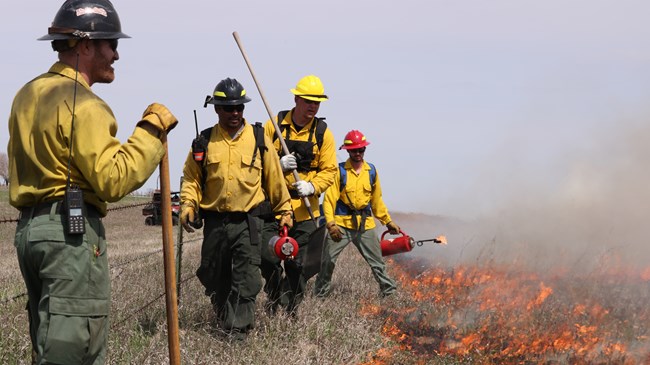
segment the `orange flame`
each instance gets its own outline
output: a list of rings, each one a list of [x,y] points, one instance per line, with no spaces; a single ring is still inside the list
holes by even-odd
[[[559,276],[544,281],[537,274],[512,268],[486,267],[456,267],[452,269],[432,268],[416,275],[407,268],[397,265],[394,274],[401,282],[404,291],[410,293],[415,308],[398,310],[364,306],[361,311],[373,315],[388,315],[382,333],[399,344],[376,353],[373,364],[388,364],[398,350],[421,356],[413,360],[427,363],[427,357],[435,356],[461,360],[469,356],[481,363],[498,364],[543,363],[559,359],[563,362],[575,364],[612,363],[628,365],[650,363],[650,340],[647,335],[650,311],[642,295],[633,310],[625,307],[623,301],[611,301],[608,295],[601,295],[614,289],[618,292],[627,287],[630,293],[647,292],[647,284],[638,281],[639,275],[627,271],[615,277],[636,278],[637,282],[615,281],[610,275],[607,280],[592,277],[582,278]],[[627,313],[630,318],[620,318]]]

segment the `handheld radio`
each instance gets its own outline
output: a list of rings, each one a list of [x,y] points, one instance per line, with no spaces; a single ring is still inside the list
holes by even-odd
[[[192,143],[192,149],[193,157],[196,162],[200,164],[204,163],[205,154],[207,147],[208,141],[199,133],[198,126],[198,121],[197,117],[196,110],[194,110],[194,117],[195,123],[196,137]],[[200,212],[196,214],[194,221],[188,222],[190,226],[196,229],[202,228],[203,224]]]
[[[66,219],[66,228],[68,234],[85,234],[84,204],[82,192],[77,185],[71,185],[66,188],[65,195],[64,204]]]
[[[194,116],[196,133],[196,137],[192,143],[192,151],[194,160],[198,163],[202,163],[205,157],[205,153],[207,146],[208,141],[199,133],[198,128],[198,122],[196,112],[194,109]]]

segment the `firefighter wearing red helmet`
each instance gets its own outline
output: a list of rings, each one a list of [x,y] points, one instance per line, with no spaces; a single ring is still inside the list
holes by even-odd
[[[395,281],[388,276],[377,235],[375,231],[375,218],[385,225],[392,234],[400,233],[400,227],[393,222],[383,201],[380,180],[374,165],[365,161],[364,156],[366,147],[370,144],[363,133],[357,130],[352,130],[346,134],[343,145],[339,148],[347,150],[349,157],[346,161],[339,164],[339,171],[332,186],[327,190],[323,203],[323,211],[326,219],[329,236],[327,244],[323,254],[321,268],[315,283],[314,294],[319,297],[328,296],[331,290],[331,280],[337,258],[347,245],[352,242],[370,266],[375,279],[379,285],[381,297],[392,295],[396,289]]]
[[[8,150],[10,178],[9,203],[20,210],[20,219],[16,229],[15,242],[18,259],[28,296],[29,329],[34,364],[103,364],[106,358],[107,336],[109,330],[110,280],[105,232],[101,219],[107,212],[107,202],[115,202],[142,186],[156,169],[165,153],[160,137],[171,130],[178,122],[172,113],[161,104],[153,103],[146,109],[126,143],[122,144],[117,138],[117,123],[111,109],[90,87],[97,83],[111,83],[115,77],[113,63],[119,59],[116,40],[129,37],[122,32],[119,18],[112,4],[106,0],[71,0],[63,3],[46,35],[40,40],[50,40],[59,60],[49,70],[26,84],[16,93],[9,118],[9,137]]]
[[[270,120],[265,124],[266,134],[274,140],[274,146],[279,155],[285,182],[291,195],[291,202],[295,216],[295,224],[288,234],[300,244],[296,259],[284,261],[284,270],[278,257],[264,250],[262,258],[262,273],[266,281],[264,289],[269,299],[266,308],[272,313],[282,306],[293,315],[303,297],[308,276],[303,275],[303,264],[309,256],[308,248],[313,232],[317,229],[304,202],[304,198],[308,199],[312,212],[317,221],[320,216],[319,207],[319,197],[333,182],[337,171],[336,148],[334,138],[324,119],[317,116],[321,102],[328,100],[321,79],[313,74],[300,79],[294,88],[290,90],[294,97],[295,106],[291,110],[279,112],[277,119],[277,123],[289,151],[289,155],[284,155],[273,124]],[[278,228],[273,221],[265,226],[265,242],[278,232]],[[294,179],[293,170],[298,172],[299,180]],[[315,259],[320,260],[320,252]]]
[[[364,134],[357,130],[352,130],[345,135],[344,143],[339,149],[351,150],[360,148],[365,147],[369,145]]]

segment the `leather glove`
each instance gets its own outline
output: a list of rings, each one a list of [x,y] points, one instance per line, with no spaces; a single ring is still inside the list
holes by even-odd
[[[342,233],[340,229],[333,220],[332,222],[328,222],[327,225],[328,232],[330,236],[334,242],[340,242],[342,239]]]
[[[297,162],[296,157],[292,154],[287,154],[289,155],[285,155],[280,158],[280,164],[283,172],[286,172],[294,170],[297,168]]]
[[[394,235],[399,234],[401,230],[399,226],[393,222],[391,221],[386,224],[386,226],[389,232],[390,233]]]
[[[293,213],[290,211],[285,211],[281,216],[279,222],[279,227],[282,228],[283,226],[287,226],[290,230],[293,226]]]
[[[181,209],[180,220],[181,223],[184,228],[187,232],[194,232],[194,228],[190,226],[190,224],[189,223],[194,221],[195,215],[194,208],[192,205],[188,204],[184,204]]]
[[[313,195],[315,191],[313,184],[304,180],[301,180],[294,183],[293,184],[293,185],[298,193],[299,197],[305,197]]]
[[[176,118],[163,104],[153,103],[147,107],[143,114],[142,119],[140,123],[144,121],[148,122],[161,132],[168,132],[174,128],[178,123]]]

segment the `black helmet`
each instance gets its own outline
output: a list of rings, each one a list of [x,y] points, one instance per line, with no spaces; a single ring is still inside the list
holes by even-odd
[[[67,0],[61,7],[55,16],[51,27],[48,28],[48,34],[37,39],[39,40],[56,40],[80,38],[97,39],[108,39],[131,38],[121,31],[121,23],[118,15],[110,0]]]
[[[205,100],[204,107],[207,107],[207,104],[222,105],[237,105],[249,102],[251,99],[246,96],[246,92],[243,86],[235,79],[226,78],[218,83],[215,88],[212,96],[208,95]]]

